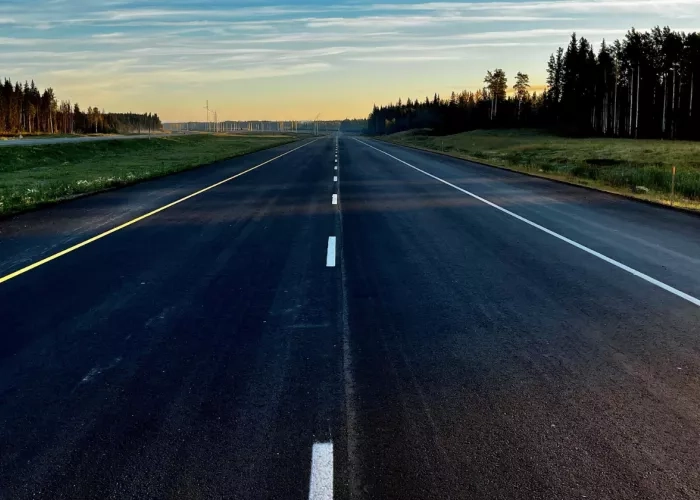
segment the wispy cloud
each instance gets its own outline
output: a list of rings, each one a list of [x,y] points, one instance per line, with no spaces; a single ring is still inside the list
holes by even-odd
[[[338,85],[348,85],[342,92],[347,99],[361,100],[369,92],[359,84],[368,74],[410,89],[448,85],[463,80],[464,86],[480,85],[485,71],[496,64],[510,72],[529,71],[534,84],[543,81],[546,58],[560,45],[566,44],[573,30],[595,43],[623,36],[632,25],[643,29],[658,24],[700,25],[700,0],[568,0],[393,2],[346,0],[325,4],[312,0],[237,0],[234,7],[229,0],[35,0],[31,9],[19,2],[0,3],[0,60],[3,74],[18,79],[35,78],[40,85],[51,85],[77,99],[84,95],[119,103],[121,95],[153,100],[177,94],[178,99],[206,84],[231,100],[268,91],[308,90],[314,99]],[[271,78],[280,85],[270,87]],[[396,88],[397,96],[406,93]]]
[[[109,39],[120,38],[124,38],[125,34],[122,32],[115,32],[113,33],[102,33],[94,34],[93,33],[92,38],[99,39]]]
[[[571,17],[531,16],[511,16],[505,15],[483,16],[461,15],[446,15],[432,16],[428,15],[416,16],[388,16],[368,16],[352,18],[329,18],[309,21],[306,25],[312,28],[325,28],[334,27],[355,28],[378,27],[416,27],[443,24],[447,23],[454,24],[488,23],[537,22],[551,22],[572,21],[576,19]]]
[[[424,55],[400,56],[392,55],[390,56],[373,56],[349,57],[348,60],[360,62],[377,62],[397,64],[408,62],[427,62],[450,61],[456,61],[464,58],[457,55],[448,56],[442,55]]]
[[[510,12],[521,11],[535,11],[585,13],[639,12],[639,9],[665,10],[672,9],[687,9],[696,13],[699,7],[697,0],[553,0],[547,1],[499,2],[451,2],[399,3],[373,4],[370,9],[377,11],[396,11],[451,12],[480,11]]]

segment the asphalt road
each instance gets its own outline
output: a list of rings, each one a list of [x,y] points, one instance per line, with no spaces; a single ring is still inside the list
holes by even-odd
[[[0,221],[0,498],[360,499],[679,499],[700,497],[700,272],[700,218],[552,182],[373,141],[344,136],[305,141]]]

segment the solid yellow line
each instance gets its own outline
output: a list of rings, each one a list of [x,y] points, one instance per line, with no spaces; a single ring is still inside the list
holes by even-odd
[[[251,168],[214,184],[168,204],[131,220],[91,238],[61,251],[0,278],[0,283],[6,282],[50,262],[112,234],[134,224],[199,195],[246,174],[294,152],[318,140],[316,139],[255,166]]]

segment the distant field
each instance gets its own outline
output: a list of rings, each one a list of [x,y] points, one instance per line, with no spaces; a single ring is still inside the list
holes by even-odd
[[[690,208],[700,208],[700,142],[649,140],[611,139],[604,138],[586,139],[563,138],[534,130],[482,130],[447,136],[433,136],[427,131],[412,131],[395,134],[384,138],[391,142],[445,152],[451,155],[539,175],[563,180],[666,204],[670,203],[672,167],[677,166],[676,188],[676,204]],[[650,191],[646,193],[637,186],[646,188]]]
[[[139,181],[164,175],[294,141],[293,137],[278,135],[222,136],[199,135],[122,140],[28,146],[12,146],[0,148],[0,214],[14,213],[44,204],[55,202],[83,194],[135,183]]]

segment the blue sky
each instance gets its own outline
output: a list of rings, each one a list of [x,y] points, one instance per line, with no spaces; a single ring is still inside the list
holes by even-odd
[[[331,3],[317,0],[238,1],[168,0],[36,0],[30,3],[0,0],[0,76],[17,80],[34,79],[40,87],[53,86],[59,97],[116,111],[156,110],[166,120],[203,120],[205,99],[225,119],[307,119],[321,113],[326,119],[368,115],[372,104],[461,90],[480,88],[486,70],[502,67],[511,78],[518,71],[528,72],[534,85],[543,84],[547,57],[575,31],[596,44],[622,37],[630,26],[645,30],[659,24],[686,31],[700,31],[700,0],[549,0],[406,2],[356,0]]]

